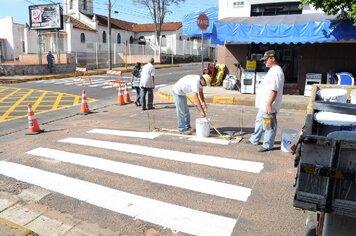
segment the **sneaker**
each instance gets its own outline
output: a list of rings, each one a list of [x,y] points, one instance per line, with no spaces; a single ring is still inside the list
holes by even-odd
[[[147,108],[142,108],[142,112],[143,111],[147,110]]]
[[[192,135],[193,131],[190,129],[184,131],[180,131],[181,134],[188,135]]]
[[[256,150],[259,152],[266,152],[271,150],[272,149],[268,149],[261,146],[262,147],[260,147]]]
[[[258,143],[251,143],[249,139],[247,139],[243,142],[246,144],[258,145]]]
[[[154,108],[156,107],[152,107],[148,108],[148,110],[156,109]]]

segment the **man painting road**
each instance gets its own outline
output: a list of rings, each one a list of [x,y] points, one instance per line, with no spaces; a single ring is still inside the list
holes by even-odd
[[[200,112],[202,117],[206,117],[206,110],[207,108],[204,96],[203,90],[203,86],[206,86],[206,82],[203,76],[199,75],[188,75],[183,77],[177,81],[173,88],[173,92],[174,100],[176,106],[176,110],[178,125],[178,132],[186,134],[192,134],[190,122],[190,115],[188,106],[187,102],[187,98],[186,94],[193,92],[194,96],[194,101],[196,106]]]
[[[54,61],[54,57],[52,53],[51,52],[50,50],[47,55],[47,61],[48,65],[49,73],[52,73],[52,69]]]
[[[254,133],[250,137],[248,142],[253,144],[258,145],[264,131],[264,137],[262,146],[258,148],[258,152],[264,152],[268,151],[272,149],[274,145],[277,129],[277,114],[281,107],[284,83],[284,74],[282,69],[278,63],[276,54],[274,50],[270,50],[265,52],[264,56],[262,59],[267,67],[270,68],[264,79],[262,81],[257,90],[256,97],[255,106],[259,109],[256,116]]]

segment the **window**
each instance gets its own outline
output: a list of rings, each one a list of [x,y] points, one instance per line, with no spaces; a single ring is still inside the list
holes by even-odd
[[[87,10],[87,0],[83,0],[83,10]]]
[[[81,33],[80,37],[80,41],[81,43],[85,43],[85,34],[83,33]]]
[[[166,47],[167,42],[166,41],[166,36],[164,35],[162,35],[161,42],[161,46]]]
[[[69,9],[73,9],[73,0],[69,0]]]
[[[103,31],[102,36],[102,42],[105,43],[106,43],[106,33],[107,32]]]
[[[301,14],[303,9],[299,9],[299,6],[300,2],[285,2],[283,3],[277,3],[259,4],[251,5],[251,16],[255,16],[276,15],[284,15],[297,14]]]
[[[121,44],[121,36],[119,32],[117,35],[117,44]]]
[[[134,37],[130,36],[130,44],[133,44],[134,39],[132,38]]]

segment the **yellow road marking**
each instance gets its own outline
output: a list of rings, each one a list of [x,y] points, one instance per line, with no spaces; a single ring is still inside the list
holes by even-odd
[[[57,109],[60,102],[61,102],[61,98],[63,97],[63,94],[59,94],[57,97],[57,98],[54,104],[53,103],[52,110],[53,110]]]
[[[49,91],[43,91],[43,93],[41,95],[33,105],[33,110],[35,111],[38,106],[41,102],[48,92]]]
[[[26,94],[13,105],[1,116],[0,117],[0,121],[1,121],[5,120],[7,116],[9,116],[10,113],[13,112],[18,105],[24,101],[22,100],[25,100],[27,96],[31,94],[33,91],[33,89],[29,90],[27,94]]]
[[[13,95],[13,94],[17,94],[15,93],[17,92],[21,89],[14,89],[16,90],[12,92],[4,97],[0,99],[0,102],[2,102]]]
[[[75,97],[73,103],[73,105],[75,105],[79,103],[79,101],[80,97],[78,96],[79,97]]]
[[[42,90],[21,88],[16,88],[0,87],[0,122],[12,120],[25,117],[27,116],[27,104],[23,103],[31,103],[34,111],[37,114],[48,112],[53,110],[66,108],[75,106],[80,104],[81,96],[70,94],[58,92]],[[87,97],[87,101],[90,102],[96,101],[96,99],[88,98]]]

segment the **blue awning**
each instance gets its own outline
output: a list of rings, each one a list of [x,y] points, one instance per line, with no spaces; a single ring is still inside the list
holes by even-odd
[[[318,13],[319,14],[307,14],[285,15],[270,16],[248,17],[241,17],[227,18],[214,22],[214,27],[212,35],[212,42],[220,44],[229,43],[245,43],[280,44],[315,43],[356,40],[356,27],[349,21],[336,20],[336,16],[330,16]]]
[[[209,19],[209,26],[203,33],[204,38],[208,38],[211,36],[213,27],[213,23],[217,20],[218,20],[218,8],[216,7],[212,7],[207,9],[195,12],[184,16],[182,21],[183,29],[183,35],[191,37],[201,37],[201,35],[202,31],[198,28],[197,23],[197,19],[199,15],[203,13],[207,15]]]

